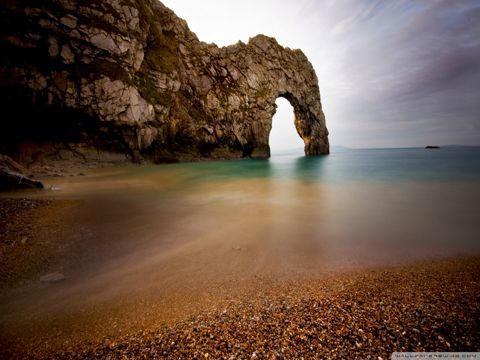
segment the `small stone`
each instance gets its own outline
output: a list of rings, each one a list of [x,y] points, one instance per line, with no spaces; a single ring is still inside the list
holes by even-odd
[[[70,47],[68,44],[64,44],[62,47],[61,54],[60,54],[66,64],[70,64],[74,62],[75,56]]]
[[[57,282],[65,279],[65,277],[62,273],[56,272],[54,272],[40,277],[40,281],[43,282]]]
[[[48,41],[48,51],[50,56],[52,57],[56,57],[59,53],[59,48],[57,40],[54,38],[49,38]]]
[[[60,22],[64,25],[72,29],[76,28],[77,26],[77,19],[75,16],[71,15],[66,15],[60,19]]]
[[[24,245],[27,243],[28,239],[27,237],[23,237],[21,240],[21,244]]]

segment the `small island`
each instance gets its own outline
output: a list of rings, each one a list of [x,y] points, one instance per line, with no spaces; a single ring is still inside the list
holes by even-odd
[[[439,146],[428,145],[424,147],[426,148],[424,149],[438,149],[441,147]]]

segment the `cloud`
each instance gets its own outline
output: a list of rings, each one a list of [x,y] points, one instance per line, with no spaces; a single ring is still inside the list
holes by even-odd
[[[342,33],[341,40],[347,50],[342,54],[336,54],[340,70],[348,84],[343,95],[337,93],[337,99],[331,103],[333,115],[329,117],[331,127],[332,121],[347,122],[337,131],[334,123],[332,134],[336,132],[341,142],[358,146],[405,146],[422,145],[419,134],[423,134],[424,142],[471,143],[479,144],[478,124],[480,120],[480,65],[480,33],[479,4],[473,1],[443,1],[419,2],[391,1],[368,12],[368,21],[356,15],[354,23],[350,21],[349,30]]]
[[[411,146],[429,143],[447,143],[480,144],[480,3],[476,0],[436,0],[426,1],[404,0],[300,0],[296,1],[278,0],[245,0],[241,2],[177,0],[165,0],[165,4],[187,20],[200,39],[223,46],[263,33],[275,37],[282,45],[302,49],[315,67],[319,79],[322,100],[332,143],[350,146]]]

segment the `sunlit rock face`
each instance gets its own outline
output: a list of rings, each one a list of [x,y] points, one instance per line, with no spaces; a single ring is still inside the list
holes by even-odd
[[[329,150],[328,135],[322,110],[317,77],[311,64],[301,51],[281,47],[275,39],[260,35],[253,38],[246,45],[242,42],[223,48],[201,42],[189,29],[186,22],[156,0],[110,0],[106,1],[54,0],[17,2],[6,0],[0,6],[2,19],[1,30],[0,87],[3,116],[0,122],[1,153],[22,153],[22,144],[49,144],[48,151],[68,151],[84,157],[96,149],[122,153],[132,159],[146,159],[158,162],[212,158],[268,157],[270,153],[268,141],[273,116],[276,109],[275,101],[279,96],[288,99],[294,108],[296,129],[304,141],[306,155],[328,154]]]

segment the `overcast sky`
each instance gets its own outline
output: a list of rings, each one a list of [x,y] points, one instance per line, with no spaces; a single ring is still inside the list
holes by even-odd
[[[223,46],[235,43],[239,40],[247,42],[249,38],[261,33],[275,37],[282,45],[303,50],[315,68],[318,77],[322,101],[332,144],[354,147],[384,147],[423,146],[429,144],[480,144],[480,0],[470,0],[254,0],[229,1],[221,0],[162,0],[165,4],[188,22],[190,28],[201,40]],[[279,107],[274,119],[271,144],[274,148],[301,146],[301,141],[293,129],[293,110],[284,99],[277,101]]]

